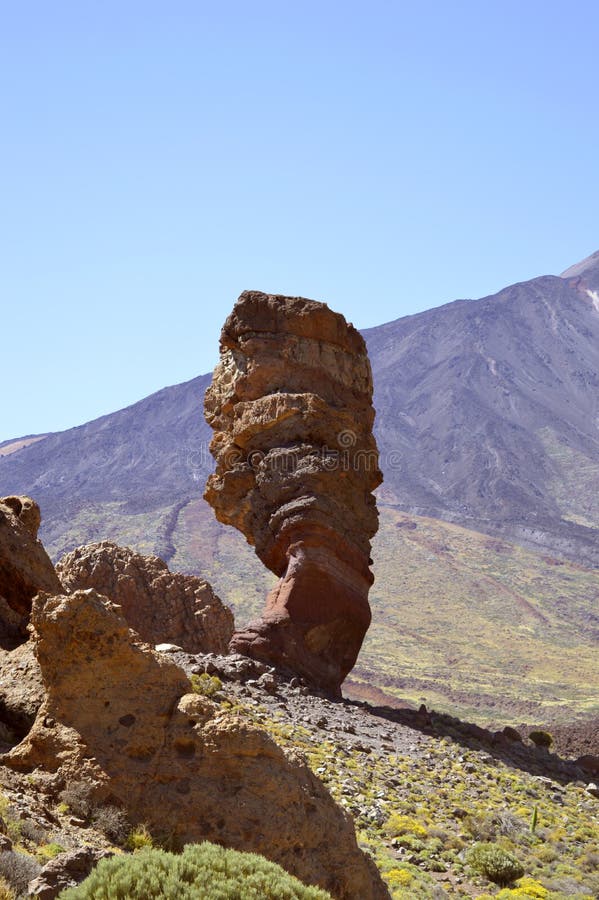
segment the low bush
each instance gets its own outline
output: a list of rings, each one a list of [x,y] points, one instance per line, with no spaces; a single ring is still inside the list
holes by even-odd
[[[65,852],[65,848],[57,842],[51,842],[39,845],[36,852],[37,858],[42,864],[42,865],[59,855]]]
[[[530,731],[529,738],[536,746],[540,747],[549,748],[553,743],[553,738],[548,732],[541,730]]]
[[[143,824],[138,826],[129,833],[126,839],[126,845],[129,850],[136,851],[153,847],[153,838],[148,828],[145,824]]]
[[[509,900],[519,898],[522,900],[544,900],[549,897],[549,891],[541,884],[537,881],[528,877],[520,879],[515,888],[501,890],[496,896],[497,900]]]
[[[414,878],[413,874],[408,870],[401,868],[396,868],[389,870],[386,874],[386,882],[392,887],[398,886],[403,887],[410,885],[413,882]]]
[[[60,794],[60,799],[73,814],[83,819],[87,819],[91,813],[93,808],[92,797],[92,786],[84,781],[78,782],[70,782]]]
[[[0,853],[0,875],[10,886],[16,895],[27,894],[27,887],[29,882],[38,876],[42,868],[39,862],[33,857],[26,854],[11,850]]]
[[[390,817],[385,824],[385,831],[394,837],[398,837],[402,835],[413,835],[419,837],[423,837],[427,836],[427,829],[420,823],[414,819],[406,815],[394,813]]]
[[[118,844],[123,844],[126,840],[130,832],[131,828],[125,812],[121,809],[112,805],[108,805],[99,807],[93,811],[91,819],[93,825],[102,832],[112,842]]]
[[[491,881],[501,886],[510,884],[524,875],[524,869],[515,856],[494,843],[477,843],[466,853],[466,861],[475,871],[485,876]]]
[[[321,889],[306,886],[275,864],[256,854],[233,851],[206,842],[201,844],[187,845],[180,855],[154,849],[143,849],[131,855],[114,857],[102,860],[86,880],[76,887],[65,890],[59,896],[59,900],[115,900],[120,897],[129,900],[203,900],[222,900],[240,898],[244,900],[331,900],[330,895]]]
[[[190,680],[191,682],[193,692],[208,697],[212,697],[222,690],[222,681],[216,676],[212,676],[206,673],[203,673],[199,675],[192,675]]]

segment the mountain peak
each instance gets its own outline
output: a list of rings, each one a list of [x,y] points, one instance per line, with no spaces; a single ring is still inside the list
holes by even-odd
[[[562,272],[560,277],[565,278],[569,278],[579,276],[595,276],[599,279],[599,250],[598,250],[581,261],[573,265]]]

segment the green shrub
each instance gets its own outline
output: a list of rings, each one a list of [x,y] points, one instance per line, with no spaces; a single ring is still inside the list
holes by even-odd
[[[65,852],[65,848],[57,842],[51,842],[49,843],[41,844],[37,849],[36,854],[37,858],[42,864],[42,865],[64,852]]]
[[[275,864],[256,854],[233,851],[206,842],[201,844],[187,845],[180,855],[154,849],[144,849],[132,855],[118,856],[103,860],[81,885],[63,891],[59,896],[60,900],[115,900],[120,897],[129,900],[203,900],[325,900],[331,900],[330,895],[321,889],[306,886]]]
[[[426,848],[426,844],[423,840],[412,835],[404,834],[406,835],[401,835],[393,840],[393,845],[397,847],[402,847],[413,852],[420,852]]]
[[[553,743],[553,739],[551,735],[547,732],[542,730],[536,730],[529,733],[529,738],[536,746],[541,747],[549,748]]]
[[[153,838],[148,828],[144,823],[131,831],[126,838],[126,845],[129,850],[136,851],[146,848],[153,848]]]
[[[222,689],[222,681],[216,676],[211,676],[205,672],[200,675],[192,675],[190,679],[193,692],[208,697],[212,697]]]
[[[466,860],[473,869],[499,885],[508,885],[524,875],[524,869],[514,855],[493,843],[477,843],[466,853]]]

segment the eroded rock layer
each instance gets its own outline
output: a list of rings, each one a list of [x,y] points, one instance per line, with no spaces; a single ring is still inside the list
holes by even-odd
[[[205,398],[205,417],[215,432],[211,446],[217,469],[208,481],[205,495],[220,521],[240,529],[265,565],[281,578],[279,584],[269,595],[261,618],[233,636],[231,649],[297,672],[312,684],[335,694],[354,664],[371,618],[367,595],[373,578],[370,568],[370,540],[377,531],[378,520],[373,491],[382,480],[373,432],[372,377],[364,341],[356,329],[324,304],[305,299],[246,292],[241,295],[221,332],[221,356]]]
[[[232,848],[262,853],[307,883],[318,884],[341,900],[382,900],[389,896],[372,862],[358,848],[351,818],[333,800],[299,755],[286,753],[269,737],[205,697],[192,692],[186,674],[167,656],[154,651],[129,629],[118,607],[92,589],[65,595],[35,598],[32,614],[33,638],[47,694],[29,735],[2,760],[19,771],[45,770],[58,786],[85,784],[95,805],[106,803],[123,807],[133,822],[143,822],[177,846],[208,839]]]
[[[57,569],[64,587],[70,591],[92,588],[107,596],[121,607],[127,623],[145,640],[153,644],[171,642],[192,653],[203,652],[225,653],[233,631],[233,614],[223,604],[206,581],[195,576],[170,572],[165,562],[156,556],[145,556],[109,541],[104,541],[77,548],[60,560]]]

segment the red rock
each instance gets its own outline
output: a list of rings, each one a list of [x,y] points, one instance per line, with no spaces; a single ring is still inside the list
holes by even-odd
[[[335,694],[355,662],[371,618],[367,595],[373,578],[370,568],[370,540],[379,526],[373,491],[382,480],[373,432],[372,377],[364,341],[355,328],[321,302],[248,292],[240,296],[221,333],[221,356],[205,399],[205,417],[215,432],[211,446],[217,469],[208,481],[205,495],[220,521],[236,526],[255,547],[257,555],[281,580],[269,595],[261,618],[233,636],[231,649],[295,672],[314,685]]]

